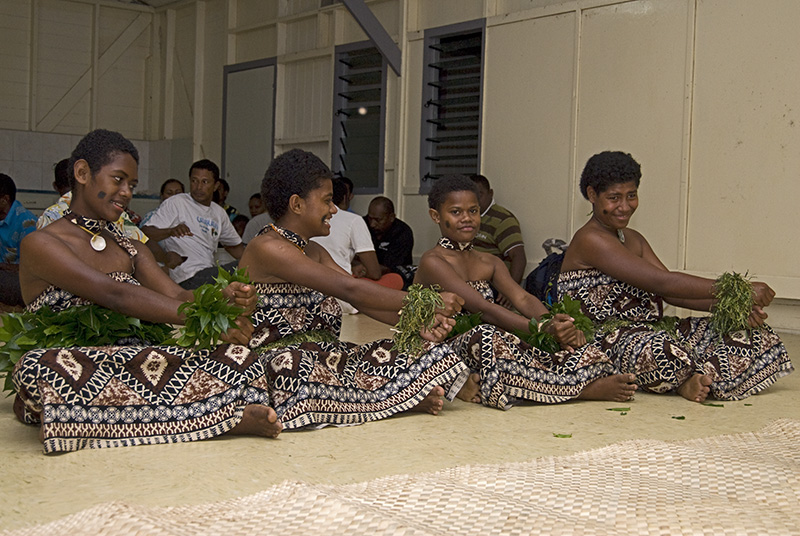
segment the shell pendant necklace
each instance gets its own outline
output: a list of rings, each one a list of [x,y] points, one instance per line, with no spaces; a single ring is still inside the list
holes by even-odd
[[[71,212],[65,213],[65,214],[71,222],[81,229],[93,236],[90,240],[90,244],[93,250],[100,252],[105,249],[107,244],[105,238],[100,235],[105,225],[105,221],[101,220],[89,219]]]

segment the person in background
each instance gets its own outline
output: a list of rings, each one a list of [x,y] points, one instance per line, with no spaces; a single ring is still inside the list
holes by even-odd
[[[54,180],[52,184],[55,191],[61,196],[65,195],[66,193],[70,191],[70,182],[69,159],[65,158],[56,163],[54,167]]]
[[[239,259],[244,249],[241,238],[233,226],[226,212],[219,204],[213,203],[213,196],[219,176],[219,168],[214,162],[204,159],[192,164],[190,168],[190,193],[177,194],[165,200],[159,207],[143,230],[155,240],[164,241],[164,249],[186,258],[186,261],[170,270],[170,277],[184,288],[192,289],[213,281],[218,272],[214,256],[220,242],[234,259]]]
[[[228,183],[225,179],[219,178],[217,181],[217,185],[214,192],[213,201],[220,205],[225,211],[232,223],[234,217],[238,214],[237,209],[227,204],[227,198],[230,191],[230,187]]]
[[[512,212],[494,201],[494,192],[487,178],[479,173],[470,177],[478,187],[478,195],[481,211],[481,226],[474,243],[475,250],[492,254],[501,259],[506,265],[514,281],[521,284],[527,264],[527,260],[519,222]],[[497,298],[498,303],[505,306],[509,305],[508,299],[500,294]]]
[[[170,178],[163,182],[160,189],[160,203],[172,196],[181,193],[185,193],[184,184],[176,179]],[[140,227],[146,226],[148,222],[157,209],[158,208],[148,211],[140,223]]]
[[[371,237],[378,259],[382,275],[393,273],[399,274],[403,279],[403,288],[407,288],[413,281],[415,269],[412,256],[414,242],[413,231],[406,223],[396,217],[394,203],[388,198],[381,195],[372,199],[369,205],[368,213],[364,218],[369,228]]]
[[[36,229],[36,216],[24,207],[16,198],[17,188],[12,178],[6,174],[0,173],[0,304],[16,307],[23,305],[19,278],[20,244],[23,238]]]
[[[249,219],[246,215],[238,214],[234,218],[232,223],[238,234],[242,236],[245,230],[248,223],[249,223]]]
[[[265,212],[265,209],[262,198],[260,193],[255,193],[250,197],[248,205],[250,214],[250,218],[254,217]]]

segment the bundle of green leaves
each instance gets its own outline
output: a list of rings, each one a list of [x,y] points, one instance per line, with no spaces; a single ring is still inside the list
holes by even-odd
[[[435,322],[435,311],[445,305],[438,291],[442,288],[435,284],[429,288],[417,283],[409,287],[407,296],[403,299],[403,305],[399,315],[399,320],[393,329],[395,333],[393,337],[394,344],[393,349],[416,357],[421,353],[423,346],[423,340],[420,334],[421,329],[431,329]]]
[[[712,309],[711,325],[714,330],[721,335],[726,335],[732,332],[742,330],[750,330],[748,319],[754,305],[754,297],[753,286],[746,274],[742,275],[735,272],[726,272],[719,276],[715,282],[714,289],[714,295],[717,300]]]
[[[10,376],[14,366],[21,356],[31,350],[39,348],[58,348],[82,346],[99,346],[112,345],[121,339],[134,338],[150,344],[161,344],[170,340],[172,333],[172,327],[165,324],[147,322],[95,305],[87,305],[68,308],[59,312],[54,312],[48,307],[44,307],[35,312],[11,313],[3,316],[0,328],[0,342],[4,343],[0,348],[0,373],[6,372],[4,391],[14,391]]]
[[[584,332],[587,342],[594,340],[595,330],[593,322],[582,312],[581,307],[582,302],[565,294],[562,299],[551,306],[548,312],[541,316],[540,321],[549,321],[556,315],[561,313],[566,314],[573,318],[575,327]],[[515,334],[532,346],[548,353],[555,353],[561,350],[561,346],[553,335],[541,329],[545,326],[544,322],[540,325],[535,319],[531,319],[528,325],[528,334],[520,330],[515,330]]]
[[[465,333],[471,329],[483,323],[482,320],[482,313],[480,312],[470,314],[466,313],[455,316],[455,325],[446,338],[450,338]]]
[[[193,291],[194,301],[183,303],[178,309],[178,313],[183,313],[185,317],[185,324],[179,328],[179,336],[175,342],[179,346],[198,349],[212,349],[218,345],[222,334],[235,325],[235,320],[244,310],[240,307],[230,304],[223,294],[223,290],[232,282],[251,283],[245,269],[238,269],[232,274],[219,267],[218,275],[215,279],[215,283],[202,285]]]

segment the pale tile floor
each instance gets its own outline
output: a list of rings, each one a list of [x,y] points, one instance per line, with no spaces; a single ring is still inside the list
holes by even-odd
[[[678,440],[757,430],[778,417],[800,419],[800,375],[792,374],[761,394],[745,401],[724,403],[724,408],[694,404],[675,396],[637,395],[626,415],[608,409],[622,404],[601,402],[576,402],[553,406],[523,405],[504,412],[458,401],[447,404],[440,417],[418,414],[405,415],[362,426],[282,434],[278,440],[236,437],[193,443],[85,451],[53,456],[43,456],[35,428],[22,425],[13,416],[10,398],[0,399],[0,454],[4,478],[0,496],[0,531],[50,521],[100,503],[114,501],[155,506],[207,503],[252,494],[288,479],[319,483],[350,483],[392,474],[432,471],[459,465],[516,462],[542,456],[565,455],[630,439]],[[343,339],[365,341],[391,335],[387,327],[361,315],[344,318]],[[800,349],[800,335],[787,335],[783,338],[792,356]],[[552,435],[570,433],[572,438],[557,438]]]

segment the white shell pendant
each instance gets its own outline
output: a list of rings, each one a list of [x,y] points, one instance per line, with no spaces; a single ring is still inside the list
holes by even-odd
[[[104,238],[98,234],[93,236],[90,241],[91,246],[94,250],[99,252],[104,250],[106,247],[106,242]]]

